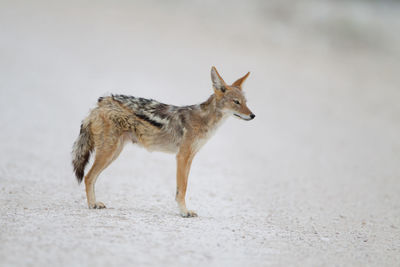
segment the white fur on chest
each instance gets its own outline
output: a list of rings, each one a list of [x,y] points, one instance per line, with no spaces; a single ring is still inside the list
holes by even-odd
[[[208,130],[204,135],[200,136],[195,140],[193,144],[193,148],[196,152],[200,150],[203,145],[212,137],[220,126],[221,126],[228,116],[226,115],[222,117],[221,120]]]

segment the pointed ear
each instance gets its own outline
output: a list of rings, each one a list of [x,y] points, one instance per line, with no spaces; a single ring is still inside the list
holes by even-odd
[[[214,66],[211,69],[211,78],[213,85],[214,88],[216,92],[223,93],[225,92],[227,88],[227,84],[225,82],[219,74]]]
[[[242,85],[249,75],[250,73],[249,71],[247,74],[235,81],[232,85],[232,86],[239,87],[237,88],[241,89]]]

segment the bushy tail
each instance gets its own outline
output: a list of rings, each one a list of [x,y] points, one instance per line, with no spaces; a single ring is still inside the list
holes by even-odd
[[[93,150],[93,142],[90,130],[89,124],[85,119],[81,125],[80,133],[78,137],[73,146],[72,157],[72,163],[76,177],[79,183],[81,183],[83,179],[85,167],[89,161],[90,155]]]

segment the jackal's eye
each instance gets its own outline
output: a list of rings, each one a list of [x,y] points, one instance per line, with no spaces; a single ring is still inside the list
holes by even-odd
[[[240,105],[240,102],[237,100],[233,100],[233,101],[235,104]]]

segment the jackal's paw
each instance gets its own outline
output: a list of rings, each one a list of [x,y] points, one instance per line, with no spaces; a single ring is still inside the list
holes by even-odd
[[[180,214],[183,218],[197,217],[198,216],[197,213],[191,210],[187,210],[185,211],[181,211]]]
[[[96,202],[92,204],[89,204],[89,209],[103,209],[107,207],[101,202]]]

